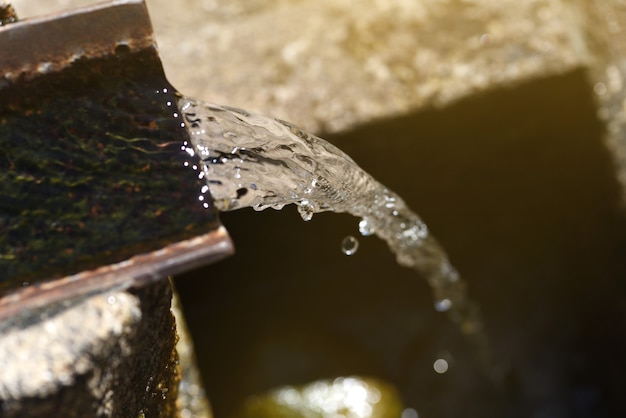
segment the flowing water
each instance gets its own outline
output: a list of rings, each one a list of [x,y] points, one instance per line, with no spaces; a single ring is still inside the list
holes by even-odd
[[[280,209],[289,204],[295,204],[304,221],[311,220],[314,214],[322,211],[345,212],[359,218],[358,231],[365,236],[375,234],[386,242],[400,264],[413,269],[427,281],[433,290],[436,310],[449,313],[450,317],[473,342],[484,348],[485,339],[482,322],[476,305],[467,296],[466,285],[450,262],[444,250],[430,232],[420,217],[410,210],[402,199],[363,170],[344,152],[322,139],[307,133],[287,122],[249,113],[243,110],[203,102],[183,97],[178,102],[184,124],[190,134],[191,144],[184,143],[183,148],[192,155],[197,154],[204,165],[199,168],[200,177],[205,178],[218,210],[227,211],[248,207],[261,211],[267,208]],[[340,246],[346,255],[353,254],[359,247],[355,237],[346,237]]]

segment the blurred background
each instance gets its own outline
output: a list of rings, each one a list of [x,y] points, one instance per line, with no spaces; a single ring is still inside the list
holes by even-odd
[[[446,316],[434,310],[429,287],[415,274],[397,266],[384,244],[371,237],[360,237],[359,252],[348,258],[340,250],[341,239],[358,233],[356,218],[323,213],[304,224],[294,208],[258,213],[248,210],[222,214],[222,221],[232,236],[238,253],[228,260],[175,278],[215,417],[261,416],[249,407],[252,397],[280,387],[354,375],[368,376],[399,406],[378,416],[429,417],[626,417],[624,372],[626,368],[626,226],[624,222],[624,94],[626,6],[624,2],[475,0],[289,0],[183,1],[147,0],[167,77],[183,94],[289,120],[331,141],[352,156],[367,172],[398,193],[425,220],[469,285],[470,295],[481,305],[493,357],[486,367]],[[90,1],[14,1],[18,16],[26,17],[94,2]],[[443,358],[448,366],[444,372],[434,366]]]

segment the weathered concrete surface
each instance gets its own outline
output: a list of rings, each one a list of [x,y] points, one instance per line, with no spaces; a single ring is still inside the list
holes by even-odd
[[[171,288],[166,280],[135,291],[104,293],[64,306],[50,308],[37,317],[1,324],[0,353],[2,368],[0,375],[0,417],[46,417],[53,416],[76,417],[138,417],[142,412],[145,416],[166,417],[174,415],[179,379],[175,346],[175,324],[170,309]]]
[[[186,1],[177,3],[177,13],[171,13],[164,0],[151,0],[149,4],[167,73],[173,84],[186,94],[270,114],[291,121],[316,132],[344,130],[359,124],[406,113],[427,106],[442,106],[458,98],[532,78],[562,73],[587,63],[585,44],[573,9],[560,1],[433,1],[417,2],[397,0],[383,1],[358,1],[204,2]]]

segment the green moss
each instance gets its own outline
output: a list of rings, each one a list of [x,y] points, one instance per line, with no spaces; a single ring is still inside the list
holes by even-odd
[[[175,240],[204,232],[214,226],[214,212],[203,208],[197,198],[203,183],[191,167],[198,162],[181,148],[187,136],[175,114],[176,91],[165,80],[155,51],[149,50],[138,54],[113,57],[107,60],[79,62],[62,73],[45,75],[31,81],[22,81],[0,92],[0,246],[0,291],[29,282],[56,277],[123,260],[133,254],[155,250]]]

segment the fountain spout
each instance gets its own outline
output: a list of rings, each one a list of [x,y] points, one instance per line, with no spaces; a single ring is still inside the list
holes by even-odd
[[[60,300],[116,287],[122,288],[170,275],[218,260],[233,251],[228,236],[220,224],[211,203],[179,217],[177,208],[165,204],[171,190],[179,186],[169,183],[165,175],[182,173],[185,153],[175,142],[184,143],[186,133],[175,125],[175,90],[167,83],[158,56],[148,13],[144,1],[113,1],[56,15],[0,26],[0,118],[0,141],[3,149],[2,174],[3,201],[0,205],[3,233],[0,244],[0,320]],[[111,177],[106,174],[114,167],[121,175]],[[130,212],[128,198],[139,201]],[[134,217],[132,227],[124,217]],[[40,285],[23,287],[24,283],[36,283]],[[183,232],[196,225],[191,234]],[[198,201],[194,190],[189,194]]]

